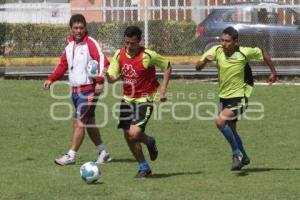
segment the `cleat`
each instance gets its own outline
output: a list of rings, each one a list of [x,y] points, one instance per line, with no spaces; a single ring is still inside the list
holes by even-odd
[[[152,177],[152,171],[150,170],[147,171],[139,170],[136,175],[135,178],[143,178]]]
[[[148,143],[147,146],[149,153],[151,161],[152,161],[156,160],[158,155],[158,151],[156,146],[156,142],[154,138],[153,137],[149,137]]]
[[[249,157],[244,158],[242,159],[242,163],[243,165],[247,165],[250,164],[250,160]]]
[[[98,164],[102,164],[110,162],[112,159],[109,154],[110,153],[102,152],[104,153],[99,153],[99,154],[95,162]]]
[[[59,165],[63,166],[66,165],[70,165],[75,164],[75,158],[71,158],[70,155],[66,154],[65,155],[57,159],[56,158],[54,162]]]
[[[230,170],[235,171],[236,171],[240,170],[243,166],[242,160],[243,156],[242,154],[236,154],[238,155],[234,155],[232,159],[232,169]]]

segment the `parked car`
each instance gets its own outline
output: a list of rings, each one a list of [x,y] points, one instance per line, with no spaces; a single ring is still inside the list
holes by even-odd
[[[198,26],[195,41],[197,51],[201,53],[216,44],[220,44],[220,34],[227,26],[232,26],[239,31],[239,44],[242,46],[258,46],[269,52],[272,57],[300,57],[300,15],[297,10],[285,4],[268,2],[241,2],[237,3],[226,4],[229,8],[214,9]]]

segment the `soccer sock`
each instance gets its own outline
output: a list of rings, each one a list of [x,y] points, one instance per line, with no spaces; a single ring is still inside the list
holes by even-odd
[[[98,146],[97,144],[97,148],[99,151],[99,153],[103,153],[102,152],[106,153],[106,152],[105,148],[103,144],[99,144]]]
[[[236,141],[238,144],[239,148],[243,154],[243,158],[244,158],[248,157],[243,146],[243,144],[241,139],[239,135],[238,134],[237,132],[236,134],[234,134]]]
[[[71,149],[70,149],[67,154],[72,158],[72,159],[76,157],[76,154],[77,152]]]
[[[139,165],[139,169],[143,171],[149,171],[150,170],[150,166],[148,165],[147,161],[142,161],[144,162],[140,162]]]
[[[239,154],[240,152],[240,150],[237,142],[235,138],[234,134],[232,130],[228,125],[229,124],[225,124],[223,128],[219,129],[223,134],[231,146],[232,150],[232,154],[235,155]]]
[[[148,136],[147,140],[148,138],[146,145],[148,146],[151,145],[149,146],[153,145],[154,141],[154,138],[150,136]]]

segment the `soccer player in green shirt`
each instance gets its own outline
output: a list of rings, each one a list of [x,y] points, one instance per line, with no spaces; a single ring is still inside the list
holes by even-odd
[[[152,161],[156,160],[158,153],[155,139],[145,133],[145,128],[153,110],[153,101],[156,95],[158,87],[160,85],[156,79],[156,74],[155,67],[159,67],[164,72],[163,79],[160,89],[160,101],[165,101],[168,82],[171,71],[171,65],[165,58],[155,52],[140,46],[142,32],[137,26],[128,26],[124,33],[124,47],[116,51],[107,72],[108,82],[112,83],[120,78],[123,80],[123,91],[124,95],[120,107],[120,115],[118,128],[123,128],[124,136],[131,151],[139,164],[139,170],[135,177],[148,177],[152,175],[149,165],[145,159],[142,149],[141,143],[144,143],[147,147]]]
[[[249,47],[238,47],[238,31],[231,27],[224,29],[221,35],[221,45],[214,46],[203,54],[200,60],[196,64],[196,70],[200,70],[209,62],[216,61],[218,70],[219,92],[221,111],[218,115],[216,121],[216,125],[223,134],[229,143],[232,149],[233,158],[232,159],[232,170],[240,170],[244,165],[248,165],[250,161],[243,146],[242,141],[236,130],[237,117],[244,112],[248,104],[248,98],[251,93],[253,85],[253,78],[248,62],[253,59],[258,60],[264,60],[267,65],[269,66],[271,73],[267,82],[271,84],[276,81],[276,70],[268,54],[268,53],[257,47],[253,48]]]

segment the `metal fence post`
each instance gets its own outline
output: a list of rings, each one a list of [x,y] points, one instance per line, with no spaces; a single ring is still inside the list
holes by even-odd
[[[145,48],[148,48],[149,36],[148,21],[148,8],[147,1],[145,1],[144,4],[144,24],[145,40]]]
[[[106,21],[106,1],[103,1],[102,3],[102,7],[103,11],[102,12],[103,14],[102,15],[103,19],[102,19],[105,23]],[[101,9],[101,4],[100,6],[100,11]]]

